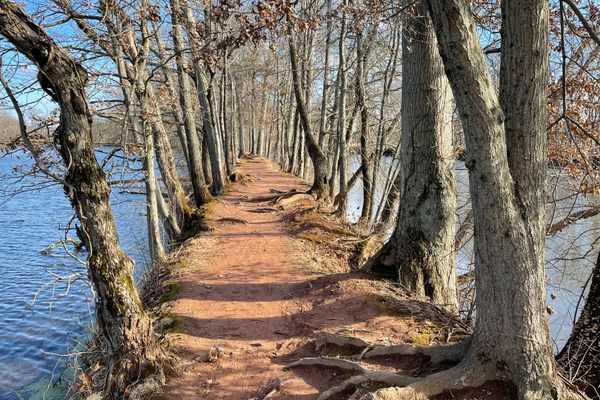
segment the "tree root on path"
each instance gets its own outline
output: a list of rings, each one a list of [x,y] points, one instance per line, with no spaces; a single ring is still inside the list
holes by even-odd
[[[324,331],[320,331],[316,333],[316,351],[318,351],[324,346],[328,344],[332,344],[340,347],[349,346],[360,348],[372,347],[372,344],[361,338],[357,337],[351,336],[335,333],[331,333]]]
[[[382,383],[388,386],[406,386],[418,380],[418,378],[400,375],[394,373],[383,371],[372,371],[353,361],[338,358],[322,357],[316,357],[314,358],[303,358],[286,365],[285,369],[301,366],[322,366],[341,369],[347,371],[358,373],[359,374],[345,380],[340,384],[329,389],[324,392],[319,396],[318,400],[325,400],[329,399],[333,396],[368,383],[373,382]]]
[[[438,346],[419,346],[405,343],[397,345],[378,345],[369,342],[361,338],[337,333],[331,333],[323,331],[316,332],[316,350],[318,351],[324,346],[331,344],[342,347],[349,346],[364,350],[360,353],[353,357],[357,359],[370,358],[380,356],[403,355],[423,355],[429,357],[432,363],[438,363],[444,361],[453,361],[458,362],[462,360],[465,356],[470,344],[470,339],[460,342],[454,344]]]
[[[361,400],[415,400],[426,399],[432,396],[438,395],[449,390],[460,390],[469,387],[478,387],[490,380],[493,380],[498,378],[490,366],[487,367],[471,359],[466,359],[456,366],[446,370],[415,380],[407,385],[397,385],[375,391],[362,397]]]
[[[461,342],[453,344],[440,346],[434,346],[430,347],[426,346],[418,346],[410,344],[406,344],[383,346],[376,346],[371,350],[367,351],[363,356],[363,358],[369,358],[378,356],[401,355],[420,355],[429,356],[431,363],[439,363],[443,361],[455,361],[457,362],[463,360],[470,345],[470,340],[466,340]]]
[[[393,345],[375,345],[361,338],[335,333],[321,331],[316,333],[317,350],[328,344],[344,347],[354,347],[363,351],[353,357],[359,360],[365,358],[394,355],[423,355],[429,357],[431,362],[452,361],[461,363],[447,370],[433,374],[424,378],[407,376],[385,371],[371,370],[357,362],[343,358],[325,357],[311,357],[299,359],[287,365],[285,369],[303,366],[320,366],[340,369],[355,374],[338,385],[326,390],[319,396],[318,400],[325,400],[354,389],[364,387],[370,383],[379,383],[389,387],[363,396],[360,400],[410,400],[425,399],[429,396],[437,395],[447,390],[458,390],[471,386],[480,386],[489,380],[498,378],[490,366],[484,366],[475,359],[466,356],[471,340],[448,345],[430,347],[407,344]]]

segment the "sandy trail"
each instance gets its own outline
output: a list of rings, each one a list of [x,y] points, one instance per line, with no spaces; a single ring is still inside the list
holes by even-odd
[[[298,178],[280,172],[268,161],[262,159],[245,160],[239,169],[240,173],[252,176],[251,182],[234,183],[210,211],[209,222],[217,229],[208,234],[213,241],[210,254],[205,260],[188,260],[201,266],[184,277],[172,311],[181,318],[183,332],[176,346],[184,361],[189,362],[213,346],[220,346],[226,351],[217,362],[202,363],[192,362],[184,374],[170,380],[163,395],[170,399],[260,399],[273,385],[275,378],[285,380],[285,394],[281,393],[273,398],[305,399],[316,398],[318,389],[304,379],[283,371],[280,356],[305,344],[309,340],[298,332],[305,331],[301,322],[295,320],[295,316],[303,311],[304,303],[302,299],[311,287],[310,281],[314,278],[299,271],[291,240],[295,240],[286,231],[280,212],[269,211],[268,201],[274,197],[273,190],[284,191],[307,188]]]

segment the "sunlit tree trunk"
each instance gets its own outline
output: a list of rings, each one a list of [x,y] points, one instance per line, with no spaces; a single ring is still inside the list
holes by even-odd
[[[446,70],[457,104],[464,130],[467,149],[466,167],[469,172],[475,231],[475,259],[477,319],[471,347],[463,364],[472,365],[481,374],[483,369],[491,369],[497,377],[512,380],[518,386],[520,399],[540,399],[563,398],[564,394],[556,393],[559,382],[556,378],[545,311],[544,246],[545,175],[547,166],[546,126],[546,111],[548,72],[548,2],[543,0],[518,0],[502,3],[502,53],[499,102],[484,58],[468,0],[432,1],[428,0]]]
[[[300,121],[302,125],[306,146],[313,165],[313,183],[310,192],[318,198],[325,198],[327,195],[328,184],[327,171],[327,159],[318,144],[313,134],[308,112],[301,85],[301,79],[297,56],[295,35],[292,28],[292,22],[288,20],[288,29],[290,56],[292,70],[293,86]]]
[[[435,33],[424,2],[422,1],[410,9],[412,16],[404,27],[402,77],[402,123],[399,190],[400,194],[400,205],[396,228],[392,237],[377,256],[375,261],[397,271],[399,281],[403,286],[454,313],[458,308],[454,246],[454,234],[456,193],[451,124],[451,92],[437,47]]]
[[[172,24],[172,32],[176,63],[177,67],[177,77],[179,81],[179,99],[183,113],[184,123],[186,134],[188,151],[189,155],[190,177],[197,208],[208,202],[212,197],[207,188],[202,160],[202,145],[196,124],[196,118],[194,110],[194,104],[192,96],[193,90],[193,86],[187,73],[187,61],[184,54],[185,44],[181,19],[181,5],[179,0],[170,0]]]
[[[338,55],[339,59],[338,72],[339,85],[338,98],[338,124],[337,135],[339,151],[339,159],[338,163],[339,175],[338,213],[345,219],[348,211],[347,198],[348,191],[347,182],[347,157],[346,122],[346,97],[347,85],[346,80],[347,74],[345,42],[346,36],[346,29],[347,18],[345,9],[343,12],[340,31],[340,35],[338,43]],[[348,5],[348,0],[343,0],[342,9]]]
[[[365,84],[366,73],[365,66],[366,57],[365,50],[365,42],[363,38],[362,31],[356,33],[356,51],[357,55],[356,66],[356,82],[355,87],[357,106],[360,111],[360,146],[361,166],[363,173],[363,201],[360,222],[367,223],[371,216],[373,202],[372,183],[372,175],[371,160],[368,143],[369,121],[368,117],[369,113],[366,105]],[[376,163],[380,160],[374,160]]]
[[[223,189],[222,168],[218,148],[217,138],[212,119],[212,117],[204,75],[201,68],[202,58],[200,54],[200,49],[202,45],[197,29],[197,24],[191,7],[187,6],[179,9],[181,13],[180,17],[185,23],[189,37],[190,48],[194,57],[193,66],[195,75],[197,94],[198,100],[201,108],[204,137],[210,158],[213,194],[219,194]]]

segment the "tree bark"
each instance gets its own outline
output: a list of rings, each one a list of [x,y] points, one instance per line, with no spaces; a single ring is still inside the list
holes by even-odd
[[[326,131],[326,123],[327,101],[329,78],[329,69],[330,47],[332,28],[332,18],[330,17],[331,7],[331,0],[326,0],[326,12],[327,16],[325,42],[324,46],[325,48],[323,80],[322,91],[321,105],[319,121],[319,134],[318,143],[321,148],[323,148]]]
[[[427,298],[451,312],[456,312],[458,307],[454,245],[454,234],[456,194],[451,124],[451,90],[444,72],[442,61],[438,52],[434,29],[423,0],[408,10],[411,16],[404,28],[403,46],[402,105],[401,163],[399,184],[400,190],[400,206],[395,233],[378,255],[376,261],[397,271],[399,282],[410,291]]]
[[[229,129],[227,109],[228,105],[227,86],[228,88],[228,60],[229,56],[227,51],[225,51],[223,65],[221,91],[221,100],[222,104],[221,111],[223,123],[223,132],[224,140],[223,149],[227,176],[231,175],[233,168],[232,158],[233,150],[233,143]]]
[[[0,0],[0,34],[12,43],[17,49],[38,66],[40,85],[60,105],[60,123],[55,133],[62,157],[67,168],[65,179],[65,190],[82,225],[84,244],[89,252],[88,263],[89,275],[94,285],[96,296],[96,315],[99,329],[106,343],[109,362],[109,374],[104,394],[107,399],[121,399],[127,386],[134,381],[160,370],[165,355],[153,332],[150,319],[144,311],[132,278],[134,263],[121,249],[109,200],[109,187],[104,173],[95,158],[91,132],[92,119],[87,103],[85,88],[87,80],[87,72],[64,51],[16,5],[6,0]]]
[[[373,203],[371,158],[369,154],[368,143],[368,112],[365,99],[365,79],[366,75],[365,64],[366,59],[365,50],[365,43],[362,36],[362,32],[357,32],[356,45],[357,60],[356,63],[356,83],[355,88],[357,105],[360,111],[360,148],[361,164],[363,172],[363,204],[361,214],[359,221],[363,223],[368,223],[371,217]],[[379,163],[379,160],[374,161]]]
[[[591,277],[591,285],[582,311],[566,344],[557,357],[558,363],[564,371],[563,375],[570,381],[574,383],[591,398],[596,398],[600,392],[600,252]]]
[[[179,86],[179,99],[183,113],[184,123],[186,134],[189,157],[190,175],[196,206],[199,207],[207,203],[212,197],[207,188],[202,160],[202,145],[196,124],[196,118],[194,110],[194,105],[192,97],[192,84],[187,72],[188,67],[184,52],[185,45],[181,20],[182,16],[181,3],[177,0],[170,0],[172,24],[172,32],[176,63],[177,67],[177,74]]]
[[[348,0],[343,0],[342,5],[343,13],[342,17],[338,47],[338,55],[339,59],[338,72],[339,85],[338,100],[338,127],[337,132],[339,151],[339,159],[338,163],[339,175],[338,213],[345,220],[348,210],[347,197],[348,193],[347,180],[347,144],[345,128],[346,128],[346,94],[347,86],[346,81],[347,73],[345,43],[347,18],[345,8],[348,4]]]
[[[181,14],[180,16],[185,22],[190,41],[190,45],[194,58],[193,62],[198,100],[201,108],[204,133],[204,137],[210,158],[211,163],[212,181],[212,190],[214,195],[221,193],[223,189],[222,169],[218,149],[216,133],[213,125],[206,85],[201,68],[202,58],[200,54],[201,42],[197,29],[197,24],[191,7],[180,8]]]
[[[292,75],[293,87],[300,119],[304,133],[305,143],[313,165],[313,183],[310,192],[318,199],[324,198],[328,195],[327,160],[324,153],[319,146],[313,134],[307,108],[302,90],[300,73],[297,56],[295,36],[292,27],[292,21],[288,20],[288,29],[290,56]]]
[[[237,90],[237,83],[234,87],[234,81],[235,80],[231,79],[232,93],[235,99],[236,110],[238,129],[238,157],[242,157],[244,154],[245,143],[244,142],[244,133],[242,111],[242,107],[240,95],[239,90]]]
[[[502,3],[502,31],[501,98],[499,102],[484,59],[469,2],[465,0],[432,1],[428,0],[446,70],[463,124],[467,149],[466,166],[469,172],[475,231],[475,258],[477,319],[472,343],[465,362],[480,373],[485,369],[491,369],[499,378],[512,380],[518,386],[520,399],[555,399],[559,390],[550,344],[544,298],[544,211],[546,156],[546,99],[548,72],[548,2],[543,0],[518,0]]]

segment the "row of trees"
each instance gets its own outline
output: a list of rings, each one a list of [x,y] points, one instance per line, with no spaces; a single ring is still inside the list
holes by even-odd
[[[63,169],[38,158],[36,168],[62,182],[80,221],[83,241],[89,253],[88,266],[97,296],[97,321],[109,355],[105,392],[108,398],[121,398],[128,384],[168,364],[168,358],[157,342],[132,280],[133,263],[120,249],[110,208],[108,182],[93,153],[92,117],[106,118],[119,126],[122,146],[143,153],[149,240],[153,262],[162,259],[168,246],[195,229],[199,222],[198,209],[220,193],[240,154],[249,153],[270,157],[286,170],[309,179],[314,197],[334,204],[341,217],[347,216],[349,190],[362,181],[362,205],[359,223],[382,236],[391,228],[393,236],[367,264],[391,273],[408,289],[455,313],[459,310],[455,250],[469,224],[456,231],[455,159],[461,153],[469,172],[475,256],[476,324],[462,362],[456,367],[411,385],[409,389],[432,395],[444,389],[501,378],[515,382],[523,399],[566,398],[574,394],[559,379],[550,344],[544,300],[544,240],[546,233],[546,172],[549,160],[570,170],[583,192],[594,193],[598,117],[596,103],[600,90],[594,71],[598,68],[598,40],[594,27],[600,14],[593,3],[517,1],[504,4],[463,1],[374,2],[365,0],[265,1],[254,4],[173,0],[167,2],[99,0],[95,2],[54,1],[36,15],[37,23],[10,0],[0,0],[0,34],[38,68],[39,87],[60,106],[59,118],[43,120],[47,124],[58,124],[55,134]],[[597,290],[591,290],[581,321],[566,349],[586,347],[587,351],[561,353],[562,365],[598,369]],[[17,94],[10,91],[11,81],[4,86],[21,119],[21,132],[26,144],[29,131]],[[597,377],[587,374],[585,390],[598,389]],[[388,169],[380,161],[388,153],[397,156]],[[64,46],[52,41],[43,24]],[[350,156],[359,166],[350,173]],[[585,96],[574,88],[586,88]]]

